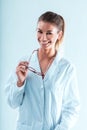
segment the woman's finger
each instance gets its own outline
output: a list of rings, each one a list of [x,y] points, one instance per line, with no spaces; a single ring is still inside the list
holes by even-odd
[[[22,65],[20,66],[19,66],[15,69],[18,71],[26,72],[27,71],[27,67]]]
[[[19,67],[21,65],[28,66],[29,62],[25,61],[21,61],[18,65]]]

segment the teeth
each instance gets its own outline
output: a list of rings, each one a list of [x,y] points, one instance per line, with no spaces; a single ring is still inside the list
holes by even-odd
[[[47,45],[49,43],[42,43],[43,45]]]

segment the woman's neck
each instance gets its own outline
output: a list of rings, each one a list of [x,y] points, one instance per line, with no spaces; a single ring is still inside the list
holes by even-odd
[[[39,51],[39,57],[40,55],[41,59],[43,58],[44,59],[45,58],[50,59],[56,56],[56,52],[57,53],[55,49],[54,48],[50,49],[44,49],[40,48]]]

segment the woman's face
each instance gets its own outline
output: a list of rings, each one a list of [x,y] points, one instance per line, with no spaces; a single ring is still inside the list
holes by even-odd
[[[58,34],[58,28],[54,25],[48,22],[40,21],[39,23],[38,21],[37,30],[37,39],[41,47],[45,49],[50,48],[56,47],[55,46],[55,44],[57,40],[59,35]]]

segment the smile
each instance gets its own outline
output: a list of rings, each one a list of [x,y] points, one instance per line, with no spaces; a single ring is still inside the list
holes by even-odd
[[[46,43],[42,43],[42,46],[49,46],[50,44],[50,42]]]
[[[52,42],[49,42],[51,41],[47,42],[43,42],[40,44],[45,45],[46,45]]]

